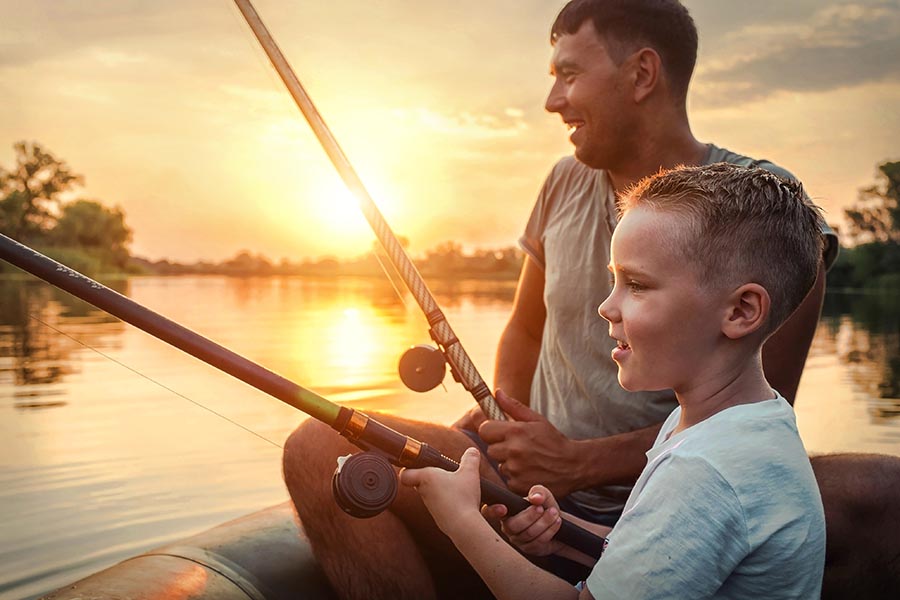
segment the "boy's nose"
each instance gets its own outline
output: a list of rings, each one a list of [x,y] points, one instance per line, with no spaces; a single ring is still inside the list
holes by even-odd
[[[598,306],[598,314],[604,319],[611,323],[618,321],[619,317],[618,311],[614,306],[612,301],[613,295],[612,293]]]

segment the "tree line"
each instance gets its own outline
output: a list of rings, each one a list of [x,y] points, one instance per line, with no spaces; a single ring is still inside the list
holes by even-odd
[[[860,190],[857,202],[851,208],[844,210],[847,226],[841,233],[842,248],[837,260],[827,276],[828,288],[860,288],[874,290],[900,291],[900,161],[889,162],[879,165],[876,184]]]
[[[0,232],[40,251],[80,271],[92,274],[111,271],[126,271],[131,257],[128,247],[133,232],[125,223],[125,215],[119,207],[110,208],[95,200],[78,197],[76,191],[84,182],[84,176],[74,173],[68,165],[38,144],[22,141],[14,144],[15,164],[9,170],[0,166]],[[4,262],[0,267],[5,271],[11,270]]]
[[[262,255],[243,250],[230,259],[219,262],[202,261],[186,264],[166,260],[152,261],[132,256],[129,249],[132,233],[121,208],[104,206],[100,201],[78,197],[77,193],[85,178],[38,144],[21,141],[14,144],[15,163],[9,170],[0,166],[0,231],[86,274],[108,273],[261,275],[366,276],[390,272],[389,262],[376,242],[373,251],[357,257],[341,260],[331,257],[293,261],[282,259],[276,262]],[[828,276],[828,288],[900,289],[900,165],[900,161],[879,164],[876,183],[859,191],[858,201],[844,212],[847,227],[841,232],[842,249]],[[508,279],[517,277],[523,258],[521,251],[514,247],[466,252],[457,242],[443,242],[414,261],[425,277],[476,277]],[[0,262],[0,271],[10,271],[9,265]]]

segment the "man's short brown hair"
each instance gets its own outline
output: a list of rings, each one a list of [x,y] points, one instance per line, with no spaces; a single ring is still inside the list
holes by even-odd
[[[641,48],[648,47],[657,52],[670,82],[673,93],[682,99],[686,98],[690,80],[695,66],[698,46],[698,36],[695,24],[687,9],[677,0],[572,0],[559,13],[551,29],[551,43],[555,44],[560,36],[576,34],[585,22],[591,21],[596,31],[605,42],[610,56],[618,64]]]

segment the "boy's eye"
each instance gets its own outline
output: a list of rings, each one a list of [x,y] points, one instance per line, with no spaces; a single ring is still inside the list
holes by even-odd
[[[632,292],[639,292],[645,289],[645,288],[642,284],[638,282],[633,280],[628,280],[627,285]]]
[[[615,286],[615,277],[613,273],[609,273],[609,284],[610,288],[616,287]]]

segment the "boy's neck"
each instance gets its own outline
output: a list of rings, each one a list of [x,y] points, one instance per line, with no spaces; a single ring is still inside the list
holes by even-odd
[[[766,380],[762,368],[761,355],[758,353],[749,360],[739,361],[740,366],[723,369],[711,377],[705,378],[702,383],[689,390],[676,390],[676,397],[682,409],[679,423],[674,432],[682,431],[722,411],[735,406],[760,402],[776,398],[776,394]]]

